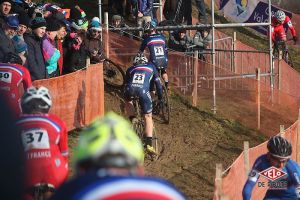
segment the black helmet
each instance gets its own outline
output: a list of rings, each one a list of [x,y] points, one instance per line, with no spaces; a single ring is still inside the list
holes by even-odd
[[[292,153],[292,147],[290,143],[284,138],[280,136],[273,136],[268,142],[267,147],[270,154],[275,157],[283,159],[289,159]]]

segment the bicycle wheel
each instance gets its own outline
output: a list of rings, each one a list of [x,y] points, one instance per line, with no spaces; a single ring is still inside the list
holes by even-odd
[[[105,83],[109,85],[117,88],[121,88],[123,86],[125,79],[125,74],[122,68],[121,67],[110,60],[105,59],[103,63],[103,74]]]
[[[290,65],[291,67],[295,66],[293,64],[292,58],[287,50],[284,55],[284,59],[288,65]]]
[[[169,124],[170,122],[170,105],[169,101],[168,90],[167,91],[166,87],[163,86],[163,104],[161,110],[162,108],[162,115],[165,122],[165,123]]]

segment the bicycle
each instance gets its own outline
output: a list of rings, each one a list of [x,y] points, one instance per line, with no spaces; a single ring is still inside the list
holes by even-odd
[[[46,200],[50,199],[51,195],[54,193],[55,189],[55,187],[53,185],[45,183],[41,183],[34,185],[30,190],[31,195],[34,197],[34,200]]]
[[[274,59],[282,60],[283,59],[286,63],[292,67],[294,66],[293,64],[292,57],[291,57],[289,52],[288,47],[286,44],[286,41],[278,41],[276,42],[275,42],[274,46],[273,55]]]
[[[123,86],[125,79],[125,74],[122,68],[118,65],[112,61],[108,59],[105,59],[103,62],[103,70],[104,82],[108,85],[109,85],[118,89],[121,89]]]
[[[138,97],[135,97],[133,100],[133,104],[135,111],[135,115],[136,117],[132,120],[132,124],[133,128],[138,136],[141,140],[143,143],[144,135],[145,124],[144,120]],[[153,128],[152,143],[154,149],[157,154],[149,154],[145,149],[145,157],[151,159],[149,160],[156,161],[158,158],[158,154],[159,150],[158,145],[158,139],[157,135],[156,130],[157,129]]]
[[[153,100],[153,114],[157,115],[165,122],[163,123],[169,124],[170,122],[170,115],[171,111],[169,97],[168,93],[168,89],[165,86],[164,81],[162,78],[161,70],[159,70],[159,74],[160,80],[162,84],[163,93],[162,98],[162,104],[159,105],[158,102],[159,102],[157,94],[155,97],[155,100]]]

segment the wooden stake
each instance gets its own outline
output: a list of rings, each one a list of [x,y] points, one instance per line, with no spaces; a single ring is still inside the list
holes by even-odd
[[[218,199],[222,199],[221,198],[223,194],[222,189],[222,174],[223,168],[222,170],[222,165],[221,163],[217,163],[216,166],[216,184]]]
[[[299,164],[300,160],[300,108],[298,112],[298,119],[297,123],[298,121],[297,134],[297,144],[296,148],[293,149],[296,149],[296,160]]]
[[[249,141],[244,141],[244,167],[246,178],[248,177],[250,167],[249,156]]]
[[[260,68],[257,68],[256,71],[257,88],[257,129],[260,130],[261,118],[261,105],[260,107],[261,101],[261,93],[260,78]]]
[[[197,92],[198,90],[197,91],[198,87],[198,83],[197,79],[198,75],[198,51],[197,49],[194,53],[194,61],[193,63],[194,67],[193,65],[194,69],[194,84],[193,91],[192,100],[192,104],[193,106],[197,106],[197,102],[198,96]]]

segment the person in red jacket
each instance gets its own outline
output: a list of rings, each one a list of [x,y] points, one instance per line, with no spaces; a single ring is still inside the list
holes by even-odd
[[[57,188],[67,179],[68,173],[68,148],[67,129],[65,123],[56,116],[52,114],[48,114],[52,104],[52,100],[47,88],[42,86],[38,88],[32,87],[26,91],[21,100],[21,104],[23,113],[17,121],[16,123],[20,131],[25,154],[26,163],[25,186],[26,193],[24,199],[27,200],[33,200],[34,192],[34,187],[40,185],[47,185],[47,187],[52,189],[48,191],[44,194],[50,196],[56,187]]]
[[[13,111],[13,115],[14,117],[18,117],[21,113],[20,102],[21,95],[20,90],[20,88],[22,82],[24,92],[27,89],[32,86],[32,83],[29,71],[24,67],[18,64],[0,64],[0,95],[4,97],[10,105],[10,106]]]
[[[296,31],[289,17],[285,15],[284,11],[278,10],[272,18],[272,40],[273,42],[282,41],[286,41],[287,39],[286,33],[284,27],[285,26],[287,25],[290,31],[294,41],[296,44],[297,40],[298,40]]]

